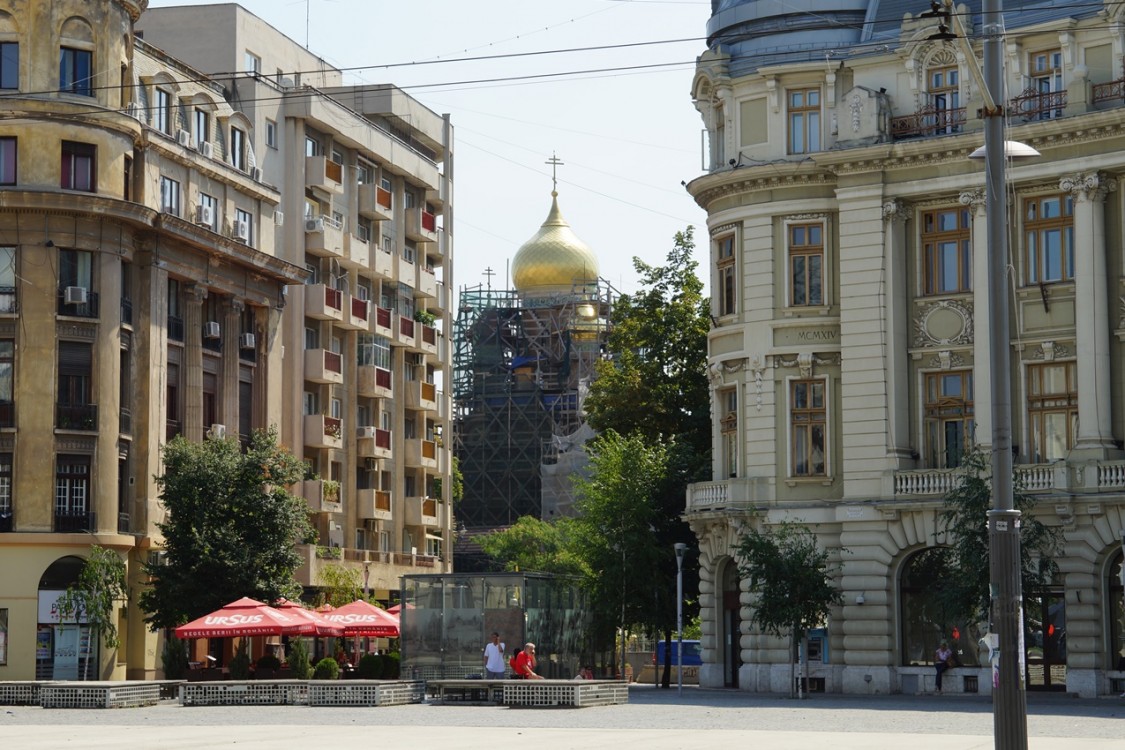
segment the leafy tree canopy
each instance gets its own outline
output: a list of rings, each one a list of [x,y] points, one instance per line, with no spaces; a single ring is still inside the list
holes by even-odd
[[[597,430],[613,429],[624,435],[637,432],[651,439],[679,437],[703,457],[709,453],[710,444],[709,392],[706,373],[710,302],[702,293],[703,285],[696,273],[698,263],[691,257],[694,250],[693,229],[689,227],[675,236],[674,245],[663,266],[651,266],[634,257],[634,266],[641,280],[641,290],[618,298],[612,312],[613,328],[606,346],[613,358],[600,363],[585,406],[590,424]]]
[[[179,436],[163,447],[164,473],[156,479],[167,514],[165,520],[157,524],[164,537],[165,562],[145,567],[153,585],[141,594],[140,603],[152,628],[171,628],[203,615],[245,595],[271,603],[283,597],[298,600],[301,590],[293,575],[302,562],[295,546],[316,542],[316,533],[308,521],[306,501],[289,493],[287,488],[304,478],[306,466],[278,445],[276,429],[255,432],[245,453],[236,438],[210,439],[195,444]]]
[[[536,571],[581,576],[588,572],[584,562],[577,556],[573,539],[573,521],[564,518],[549,523],[530,516],[523,516],[507,529],[491,533],[480,538],[481,548],[487,555],[503,563],[506,570]]]
[[[328,564],[321,566],[318,576],[321,603],[337,608],[363,598],[363,592],[360,572],[354,568],[350,568],[339,565]]]
[[[978,446],[966,453],[962,463],[962,478],[959,484],[944,496],[941,520],[950,538],[950,554],[941,556],[939,560],[943,569],[936,572],[942,582],[937,592],[946,611],[957,613],[969,621],[988,622],[990,569],[989,540],[986,519],[992,503],[991,480],[991,456]],[[1062,541],[1058,530],[1046,526],[1031,513],[1035,501],[1021,488],[1020,474],[1014,476],[1013,506],[1021,512],[1021,579],[1026,612],[1030,600],[1044,593],[1060,570],[1054,558]]]

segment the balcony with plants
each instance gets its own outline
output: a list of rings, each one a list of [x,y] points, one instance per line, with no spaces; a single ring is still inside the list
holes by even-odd
[[[306,414],[303,419],[304,437],[304,446],[319,449],[343,449],[342,430],[342,420],[338,418],[315,414]]]

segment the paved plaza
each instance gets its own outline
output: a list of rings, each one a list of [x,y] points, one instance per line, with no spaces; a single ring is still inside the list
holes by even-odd
[[[869,697],[815,696],[805,701],[685,686],[682,696],[648,686],[633,686],[628,705],[577,709],[542,709],[428,704],[374,708],[244,707],[182,707],[172,702],[145,709],[93,710],[46,710],[36,707],[0,707],[0,747],[28,749],[89,748],[160,749],[237,747],[243,750],[320,747],[416,747],[482,750],[517,746],[545,750],[569,748],[665,750],[695,747],[788,749],[827,748],[834,750],[985,750],[992,747],[992,707],[988,699],[974,696],[903,696]],[[1037,750],[1119,749],[1125,745],[1125,699],[1088,700],[1030,694],[1028,712],[1030,747]]]

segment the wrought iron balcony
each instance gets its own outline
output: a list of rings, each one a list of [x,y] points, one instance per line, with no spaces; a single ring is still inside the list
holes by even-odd
[[[81,404],[77,405],[57,403],[56,408],[56,425],[57,429],[92,431],[97,430],[98,422],[97,404]]]
[[[937,108],[928,104],[913,114],[891,118],[891,137],[896,140],[952,134],[962,132],[966,119],[966,108]]]
[[[54,532],[59,533],[91,532],[96,531],[96,514],[92,512],[71,510],[65,511],[56,509],[54,515]]]

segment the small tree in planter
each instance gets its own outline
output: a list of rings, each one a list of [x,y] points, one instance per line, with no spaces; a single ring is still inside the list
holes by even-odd
[[[390,652],[382,655],[382,664],[381,679],[396,680],[400,678],[400,654],[397,652]]]
[[[170,635],[165,642],[165,646],[162,653],[162,665],[165,679],[172,680],[183,679],[186,673],[187,665],[187,647],[185,641]]]
[[[382,675],[384,660],[379,654],[365,654],[360,660],[357,666],[357,671],[361,679],[380,679]]]
[[[247,638],[241,639],[234,655],[229,664],[229,669],[230,675],[233,680],[245,680],[249,679],[251,662],[248,650],[249,642]]]
[[[313,669],[309,659],[309,653],[308,646],[304,638],[296,637],[290,641],[290,649],[288,661],[293,678],[300,680],[307,680],[309,679]]]
[[[334,680],[339,678],[339,665],[336,660],[329,657],[325,657],[318,662],[312,674],[312,679],[317,680]]]
[[[121,646],[116,624],[116,614],[118,603],[127,599],[128,591],[126,566],[116,551],[95,545],[91,548],[90,555],[83,566],[76,584],[69,587],[59,599],[57,605],[60,613],[64,619],[72,619],[77,623],[85,619],[91,632],[90,639],[92,645],[100,638],[110,650]],[[89,679],[91,646],[85,650],[82,678]]]

